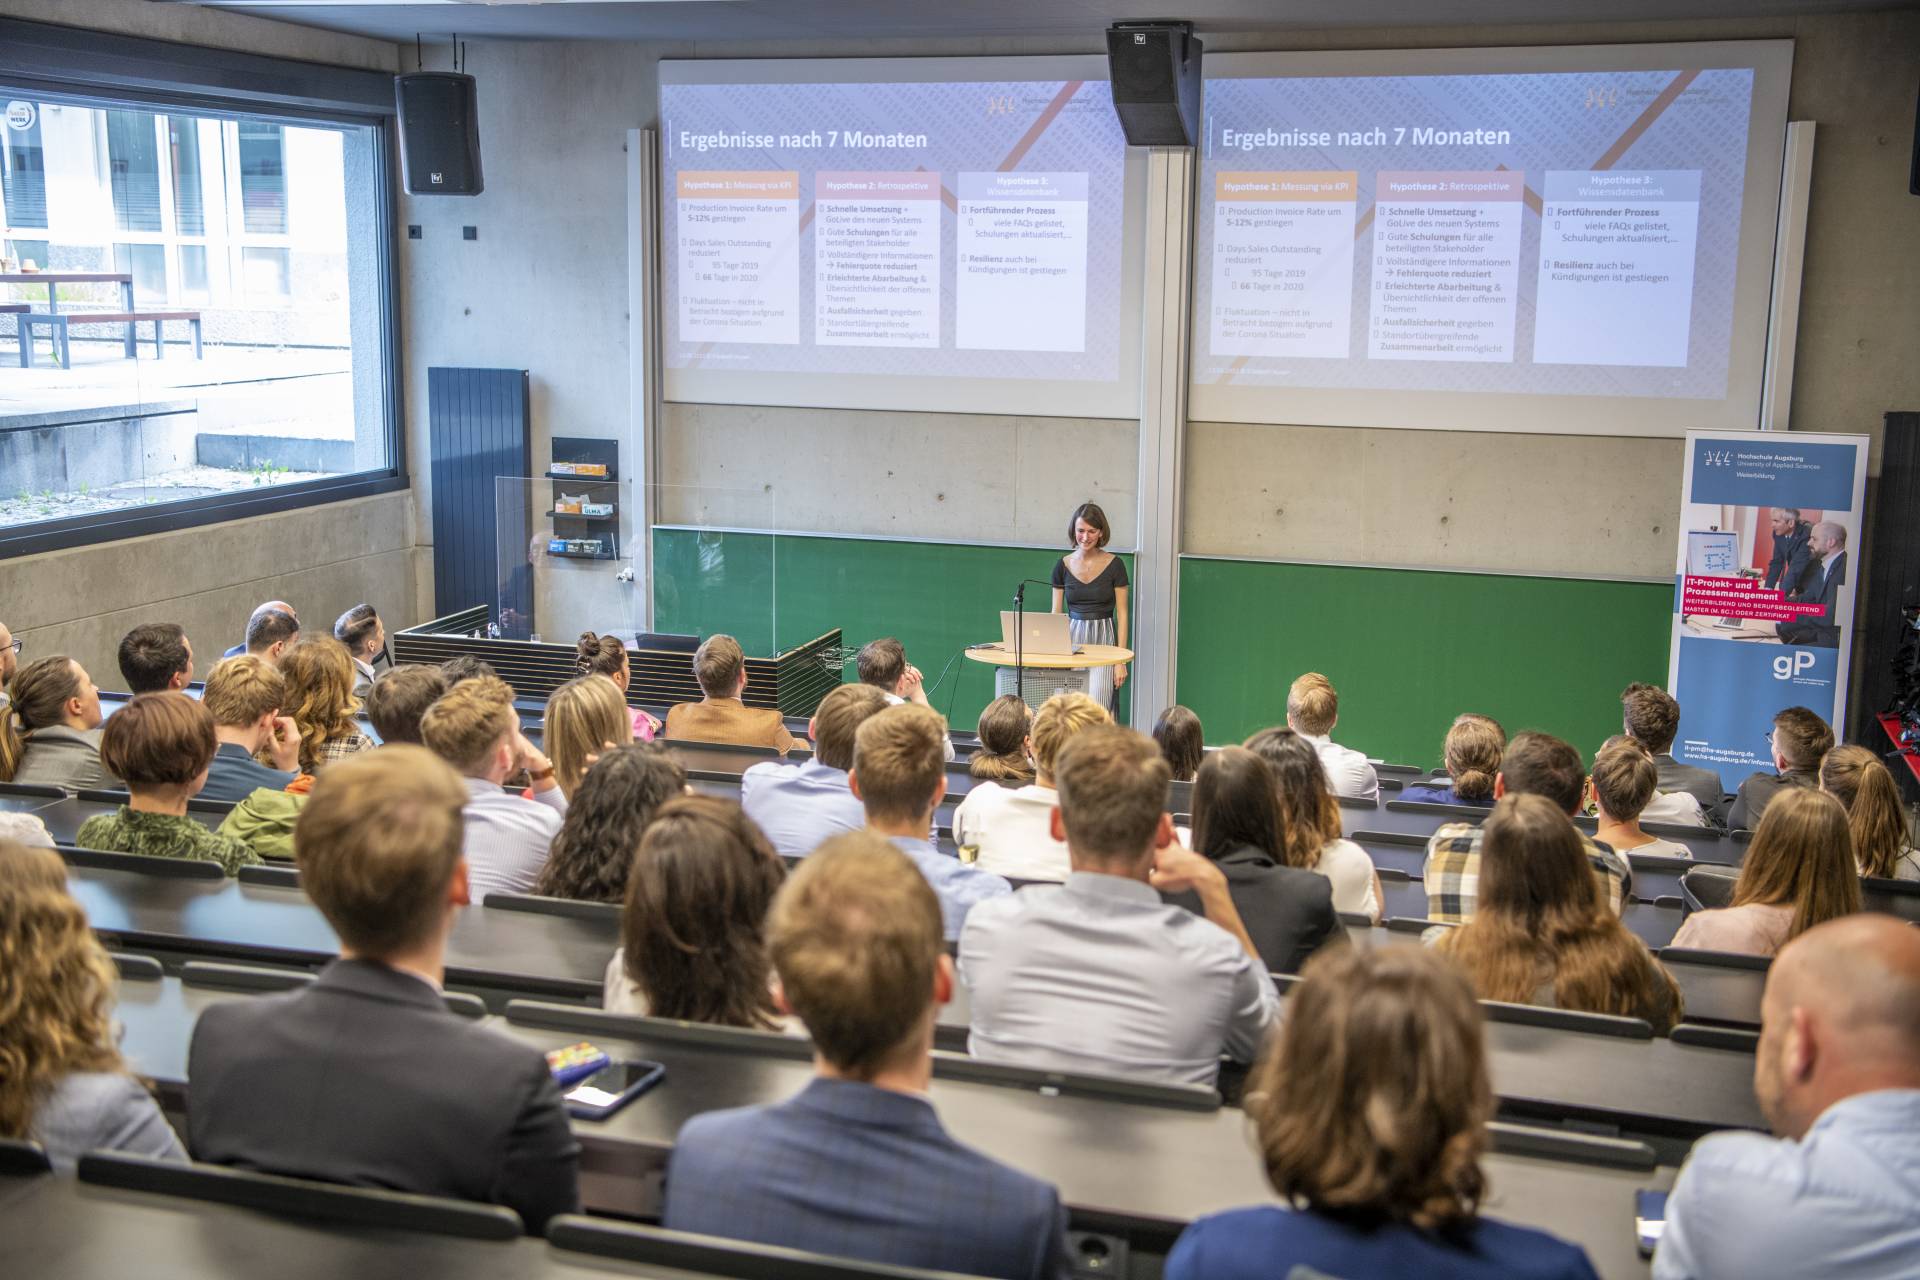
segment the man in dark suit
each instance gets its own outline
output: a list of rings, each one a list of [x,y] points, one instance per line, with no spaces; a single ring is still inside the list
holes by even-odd
[[[816,1079],[785,1103],[700,1115],[683,1126],[669,1165],[663,1221],[666,1227],[885,1263],[1020,1280],[1064,1280],[1070,1273],[1064,1242],[1065,1214],[1054,1188],[959,1144],[945,1132],[928,1097],[936,1006],[951,998],[953,964],[944,952],[940,903],[915,865],[882,838],[864,830],[834,837],[807,858],[785,884],[769,916],[768,935],[783,1006],[803,1020],[815,1041]]]
[[[422,747],[398,745],[333,763],[315,785],[295,830],[303,886],[340,937],[343,954],[308,988],[289,994],[208,1008],[195,1027],[190,1052],[189,1146],[196,1159],[278,1174],[491,1202],[515,1210],[535,1234],[557,1213],[578,1211],[578,1145],[542,1054],[450,1013],[441,999],[445,943],[456,913],[468,901],[461,813],[469,792],[455,772]]]
[[[1799,591],[1788,596],[1789,601],[1822,605],[1825,611],[1816,618],[1806,618],[1780,624],[1778,631],[1782,643],[1833,648],[1838,646],[1840,634],[1837,605],[1839,591],[1846,581],[1847,558],[1845,528],[1839,524],[1823,521],[1813,528],[1813,546],[1820,560],[1809,568]]]
[[[1799,590],[1812,556],[1811,538],[1812,527],[1801,518],[1798,508],[1773,508],[1771,522],[1772,552],[1763,586],[1770,589],[1777,585],[1783,592],[1791,593]]]
[[[1680,705],[1666,690],[1654,685],[1637,682],[1629,685],[1621,694],[1624,732],[1648,748],[1656,765],[1658,791],[1665,793],[1684,792],[1695,796],[1708,823],[1724,829],[1730,798],[1717,771],[1680,762],[1670,753],[1680,722]]]

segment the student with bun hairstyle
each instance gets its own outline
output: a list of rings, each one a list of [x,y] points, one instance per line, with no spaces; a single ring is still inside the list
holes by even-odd
[[[1030,735],[1034,712],[1016,696],[1009,694],[997,697],[984,708],[977,723],[977,735],[981,745],[969,756],[969,775],[975,779],[1022,785],[1031,783],[1035,776]]]
[[[1756,829],[1773,797],[1792,788],[1817,789],[1819,764],[1836,741],[1831,728],[1811,709],[1796,706],[1784,709],[1775,715],[1769,739],[1775,773],[1756,772],[1742,783],[1727,817],[1732,829]]]
[[[1787,942],[1819,924],[1861,910],[1860,886],[1845,809],[1831,794],[1795,786],[1773,797],[1742,863],[1729,907],[1695,912],[1686,918],[1672,941],[1675,947],[1773,956]]]
[[[579,675],[599,674],[608,677],[621,695],[623,703],[630,686],[631,674],[630,655],[623,642],[613,635],[600,635],[586,630],[577,640],[576,671]],[[652,741],[661,727],[660,722],[641,708],[630,708],[633,741]]]
[[[1466,712],[1456,718],[1446,736],[1443,747],[1443,758],[1448,779],[1446,784],[1431,783],[1406,785],[1398,798],[1408,801],[1486,807],[1494,805],[1493,786],[1506,744],[1506,735],[1501,725],[1490,717]]]
[[[1580,837],[1566,814],[1542,796],[1521,794],[1503,798],[1488,817],[1482,847],[1478,909],[1469,922],[1438,937],[1436,948],[1462,965],[1481,999],[1641,1018],[1665,1035],[1680,1018],[1683,1000],[1675,982],[1602,901]],[[1652,761],[1639,757],[1650,775]]]
[[[1855,744],[1835,748],[1824,757],[1819,772],[1821,790],[1837,798],[1846,809],[1856,862],[1862,877],[1920,881],[1920,852],[1911,845],[1907,819],[1896,784],[1889,770],[1871,750]]]

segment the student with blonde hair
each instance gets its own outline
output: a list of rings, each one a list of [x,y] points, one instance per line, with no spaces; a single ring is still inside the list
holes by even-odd
[[[1744,857],[1729,907],[1695,912],[1687,917],[1673,939],[1672,946],[1773,956],[1785,943],[1823,922],[1861,910],[1860,886],[1846,811],[1837,799],[1821,791],[1795,787],[1774,796]]]
[[[632,720],[615,684],[603,675],[585,675],[560,685],[548,698],[543,722],[542,745],[552,763],[561,790],[571,801],[594,758],[633,740]]]
[[[1451,1280],[1595,1280],[1596,1272],[1582,1250],[1549,1235],[1482,1215],[1490,1190],[1480,1163],[1494,1109],[1481,1016],[1467,981],[1445,961],[1417,947],[1339,948],[1312,960],[1288,1003],[1287,1016],[1248,1081],[1246,1104],[1267,1178],[1282,1203],[1226,1211],[1198,1220],[1184,1231],[1166,1262],[1166,1280],[1271,1280],[1289,1275],[1447,1277]]]
[[[1473,713],[1465,713],[1455,718],[1443,743],[1443,760],[1448,777],[1446,785],[1435,783],[1407,784],[1398,798],[1406,801],[1487,807],[1494,805],[1493,786],[1506,744],[1506,735],[1501,725],[1490,717]]]
[[[488,892],[529,893],[545,863],[568,808],[567,796],[558,784],[552,763],[522,733],[510,686],[495,677],[479,676],[461,681],[428,708],[420,725],[425,746],[463,775],[469,798],[463,810],[465,857],[474,897],[481,901]],[[529,773],[531,799],[505,791],[505,779],[524,769]]]
[[[1847,811],[1856,862],[1862,877],[1920,881],[1920,854],[1911,843],[1907,817],[1891,773],[1871,749],[1848,744],[1831,750],[1823,759],[1819,773],[1821,789],[1839,800]]]
[[[286,683],[286,698],[281,710],[293,720],[300,737],[299,764],[303,773],[316,774],[327,764],[377,746],[371,737],[359,731],[355,718],[362,704],[354,695],[355,667],[345,646],[328,636],[312,636],[303,639],[278,661]]]
[[[96,939],[82,907],[68,894],[65,863],[53,852],[0,839],[0,1139],[40,1142],[58,1172],[71,1172],[80,1155],[100,1148],[175,1161],[187,1157],[159,1108],[119,1053],[112,1008],[117,979],[113,962]]]
[[[1339,696],[1328,678],[1319,672],[1308,672],[1297,678],[1290,687],[1286,707],[1286,725],[1316,748],[1331,789],[1335,795],[1363,800],[1377,800],[1379,795],[1377,772],[1365,754],[1331,742],[1330,735],[1338,721]]]
[[[213,716],[218,746],[202,797],[238,804],[258,789],[284,790],[296,777],[302,743],[296,723],[280,711],[287,697],[285,677],[274,664],[258,656],[244,654],[220,660],[208,675],[201,701]],[[263,766],[255,757],[264,751],[273,764]]]
[[[977,866],[1000,876],[1026,880],[1065,881],[1071,869],[1066,843],[1053,835],[1049,824],[1058,799],[1053,776],[1054,761],[1070,740],[1091,727],[1113,722],[1107,710],[1086,694],[1065,691],[1046,700],[1035,715],[1030,736],[1036,771],[1034,782],[1016,789],[993,786],[973,787],[954,812],[953,829],[964,859],[970,852]]]
[[[1435,946],[1462,966],[1482,999],[1643,1018],[1661,1035],[1678,1022],[1683,1002],[1676,983],[1601,900],[1581,839],[1565,813],[1539,795],[1512,795],[1499,800],[1488,819],[1482,844],[1478,909],[1467,924],[1442,933]]]

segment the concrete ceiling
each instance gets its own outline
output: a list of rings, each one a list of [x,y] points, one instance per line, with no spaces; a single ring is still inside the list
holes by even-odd
[[[1405,26],[1489,26],[1509,24],[1744,19],[1904,7],[1888,0],[1288,0],[1038,0],[631,0],[627,2],[548,0],[543,3],[494,3],[489,0],[392,0],[346,4],[312,0],[154,0],[159,3],[191,3],[395,41],[411,41],[417,32],[442,40],[450,31],[477,38],[545,40],[630,40],[699,42],[1036,37],[1075,37],[1090,42],[1112,21],[1173,16],[1194,21],[1201,33]]]

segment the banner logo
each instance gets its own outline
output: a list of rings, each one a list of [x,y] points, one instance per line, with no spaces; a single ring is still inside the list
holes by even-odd
[[[1803,649],[1790,654],[1781,654],[1773,659],[1772,668],[1775,680],[1788,680],[1815,665],[1815,656]]]

